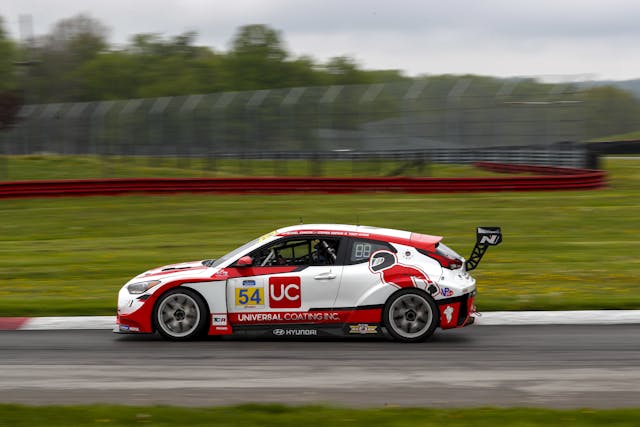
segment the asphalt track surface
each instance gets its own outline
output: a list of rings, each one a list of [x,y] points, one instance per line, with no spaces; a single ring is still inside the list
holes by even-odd
[[[335,405],[362,407],[388,405],[443,407],[468,406],[541,406],[559,408],[591,407],[595,408],[640,407],[640,325],[546,325],[542,326],[485,326],[438,332],[429,342],[418,344],[400,344],[377,338],[329,339],[216,340],[212,339],[186,343],[166,342],[156,336],[117,335],[105,330],[61,331],[0,331],[0,402],[34,404],[66,404],[111,403],[138,405],[165,404],[187,406],[205,406],[254,402],[274,402],[292,404],[325,403]]]

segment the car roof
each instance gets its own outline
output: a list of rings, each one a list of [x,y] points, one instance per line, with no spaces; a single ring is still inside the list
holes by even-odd
[[[285,236],[315,234],[334,236],[343,236],[365,238],[384,241],[406,245],[430,251],[434,251],[437,244],[442,240],[442,236],[436,236],[393,229],[359,225],[331,224],[301,224],[276,230],[275,234],[279,236]]]

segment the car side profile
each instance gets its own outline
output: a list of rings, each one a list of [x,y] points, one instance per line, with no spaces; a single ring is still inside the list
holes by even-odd
[[[466,260],[441,242],[442,237],[377,227],[331,224],[312,224],[281,228],[249,242],[217,259],[176,264],[152,269],[137,276],[124,285],[119,293],[116,333],[159,333],[169,340],[188,340],[203,335],[221,336],[236,335],[284,337],[299,336],[385,335],[402,342],[425,341],[437,328],[450,329],[473,324],[475,308],[476,280],[468,273],[477,266],[488,247],[502,242],[500,227],[479,227],[471,256]]]

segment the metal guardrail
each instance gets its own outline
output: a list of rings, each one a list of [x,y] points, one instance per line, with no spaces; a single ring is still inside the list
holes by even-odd
[[[211,154],[217,159],[275,160],[287,161],[294,160],[325,161],[329,160],[358,162],[380,160],[451,164],[469,164],[479,162],[495,162],[519,164],[573,167],[581,168],[586,166],[587,150],[582,145],[576,144],[569,148],[539,147],[509,148],[456,149],[408,150],[389,150],[367,151],[343,150],[307,152],[303,151],[233,152]]]

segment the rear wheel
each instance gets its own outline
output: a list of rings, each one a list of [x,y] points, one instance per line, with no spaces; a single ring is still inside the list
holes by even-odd
[[[177,288],[168,292],[160,297],[156,304],[154,312],[154,323],[159,333],[164,337],[171,340],[187,340],[192,339],[204,333],[208,323],[208,312],[204,302],[201,297],[191,290],[183,288]]]
[[[395,340],[403,342],[420,342],[424,341],[431,336],[437,327],[439,318],[437,306],[432,298],[424,292],[414,289],[404,289],[392,295],[385,305],[383,313],[383,321],[389,333]]]

